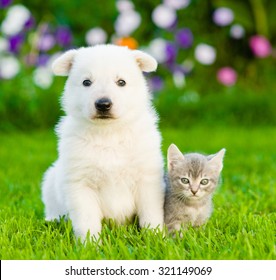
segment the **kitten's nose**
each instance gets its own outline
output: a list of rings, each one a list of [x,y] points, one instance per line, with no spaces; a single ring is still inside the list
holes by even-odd
[[[198,189],[194,190],[195,189],[191,189],[191,191],[193,194],[194,196],[198,191]]]

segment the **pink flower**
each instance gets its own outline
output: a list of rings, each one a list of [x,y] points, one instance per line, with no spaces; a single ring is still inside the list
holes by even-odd
[[[266,57],[271,54],[272,48],[270,43],[266,37],[259,35],[254,35],[256,36],[252,36],[249,41],[249,45],[253,53],[256,57],[260,57],[262,58]]]
[[[222,67],[224,68],[220,68],[217,73],[217,80],[222,84],[226,86],[233,86],[236,82],[237,78],[237,74],[235,70],[233,68],[229,67]]]

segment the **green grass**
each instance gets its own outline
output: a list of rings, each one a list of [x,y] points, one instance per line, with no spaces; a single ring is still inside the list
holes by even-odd
[[[125,226],[117,226],[111,223],[104,223],[101,243],[88,242],[85,246],[74,238],[71,222],[65,221],[59,223],[43,221],[43,205],[40,198],[40,184],[42,175],[46,168],[56,159],[56,140],[53,132],[49,131],[32,132],[28,133],[12,132],[0,135],[0,259],[276,259],[275,247],[276,173],[276,128],[257,128],[245,129],[237,127],[206,127],[199,126],[191,128],[175,129],[162,128],[164,154],[169,144],[174,141],[184,152],[197,151],[208,153],[214,153],[223,147],[227,149],[223,174],[223,182],[214,198],[214,212],[207,225],[197,229],[191,228],[184,232],[183,238],[163,237],[161,233],[143,229],[138,229],[137,224]]]

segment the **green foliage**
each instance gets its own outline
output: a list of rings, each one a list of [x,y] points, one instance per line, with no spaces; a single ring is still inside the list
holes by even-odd
[[[276,125],[276,112],[275,108],[276,96],[271,92],[260,92],[257,94],[242,88],[228,89],[221,89],[205,95],[200,95],[196,87],[189,87],[184,90],[177,89],[172,86],[168,90],[163,91],[155,96],[154,102],[160,117],[160,123],[167,126],[180,127],[185,127],[194,125],[198,123],[204,123],[207,125],[219,124],[224,125],[235,125],[239,124],[245,126]],[[59,102],[63,86],[64,79],[57,78],[51,90],[42,90],[29,83],[26,75],[24,78],[19,77],[12,81],[5,81],[2,85],[3,92],[0,92],[0,117],[1,121],[0,126],[1,130],[19,129],[24,130],[52,127],[56,124],[62,113]],[[17,81],[16,87],[20,87],[20,91],[12,89]]]
[[[160,115],[160,120],[162,124],[172,127],[185,127],[201,123],[212,126],[218,124],[225,125],[259,126],[276,125],[276,111],[274,105],[276,101],[276,85],[273,81],[275,73],[273,67],[267,67],[263,62],[251,65],[246,74],[246,78],[241,80],[235,87],[221,87],[220,85],[207,82],[213,73],[203,67],[198,71],[202,78],[199,82],[197,77],[191,76],[187,81],[187,86],[183,89],[178,89],[172,84],[168,84],[167,88],[159,93],[155,97],[155,104]],[[251,78],[256,75],[257,79]]]
[[[274,128],[264,128],[244,129],[237,127],[217,127],[195,126],[191,128],[183,128],[179,130],[166,128],[162,128],[164,155],[170,143],[174,142],[185,152],[198,150],[207,153],[214,153],[223,147],[227,149],[223,173],[223,183],[214,198],[215,207],[213,215],[207,225],[196,229],[191,228],[184,232],[184,238],[163,237],[162,233],[138,228],[136,224],[125,226],[118,226],[111,222],[103,224],[103,229],[101,243],[89,242],[84,246],[81,242],[75,239],[70,222],[63,220],[59,223],[53,222],[44,222],[43,217],[43,207],[40,196],[40,184],[43,173],[56,158],[56,140],[53,133],[46,131],[27,133],[9,133],[0,135],[0,183],[1,187],[0,206],[0,259],[164,259],[276,259],[275,248],[275,182],[276,163],[275,142],[276,136]]]
[[[171,92],[161,93],[156,100],[156,105],[160,113],[161,124],[172,127],[187,127],[192,126],[198,123],[204,123],[208,126],[219,125],[240,125],[245,126],[276,125],[275,96],[259,95],[243,92],[242,93],[229,90],[229,93],[218,93],[204,96],[198,101],[192,101],[198,99],[200,95],[195,91],[180,91],[174,90],[170,96]]]
[[[62,113],[61,111],[59,101],[63,88],[65,80],[61,78],[55,80],[54,84],[50,89],[46,90],[41,89],[34,84],[32,78],[32,74],[30,70],[24,69],[20,75],[11,80],[1,80],[0,99],[0,130],[21,129],[29,130],[27,129],[53,127]]]

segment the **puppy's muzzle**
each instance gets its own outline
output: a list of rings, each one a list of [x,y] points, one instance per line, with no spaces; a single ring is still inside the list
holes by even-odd
[[[112,107],[112,101],[108,98],[103,98],[96,100],[95,105],[95,109],[96,107],[97,111],[103,114],[107,114],[110,110]]]

